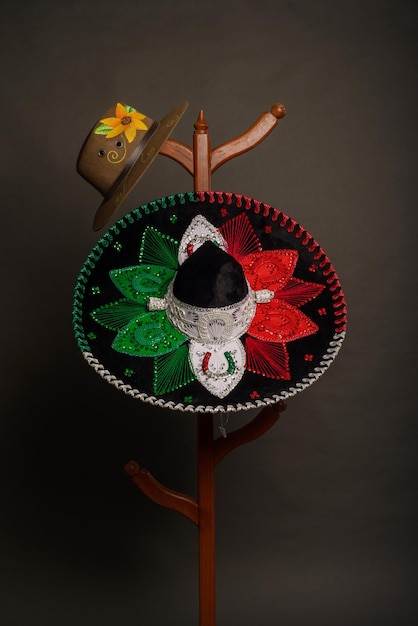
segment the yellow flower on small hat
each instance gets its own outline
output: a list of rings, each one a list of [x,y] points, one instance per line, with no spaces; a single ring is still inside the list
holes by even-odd
[[[115,110],[115,117],[108,117],[100,120],[100,125],[94,130],[95,134],[100,134],[104,135],[109,139],[124,133],[127,140],[130,144],[135,139],[137,130],[148,130],[148,126],[143,121],[146,116],[128,105],[117,103]]]

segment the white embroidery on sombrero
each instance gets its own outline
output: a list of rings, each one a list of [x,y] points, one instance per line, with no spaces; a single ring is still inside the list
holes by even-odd
[[[165,296],[164,298],[154,297],[148,297],[147,307],[149,311],[156,311],[165,310],[167,306],[167,302]]]
[[[227,396],[230,392],[240,381],[245,371],[245,351],[243,345],[239,339],[223,343],[204,343],[192,340],[189,346],[189,353],[195,374],[200,383],[212,394],[220,398]]]
[[[203,404],[186,404],[149,395],[119,379],[113,374],[89,351],[82,351],[83,356],[88,364],[107,382],[116,388],[123,391],[133,398],[161,407],[184,412],[201,413],[234,412],[245,410],[261,408],[265,406],[275,404],[281,400],[286,400],[312,385],[329,367],[336,357],[346,336],[346,331],[335,333],[332,340],[317,367],[299,382],[285,390],[271,396],[235,404],[210,406]]]
[[[205,242],[211,241],[217,245],[223,250],[226,251],[226,243],[218,230],[202,215],[196,215],[193,219],[185,231],[181,239],[179,248],[178,259],[180,265]]]
[[[274,291],[267,289],[262,289],[254,292],[255,298],[256,303],[269,303],[274,297]]]
[[[256,302],[255,293],[249,288],[248,294],[242,301],[223,307],[199,307],[185,303],[177,299],[173,293],[173,280],[169,286],[164,299],[167,316],[174,327],[191,339],[202,341],[215,342],[219,345],[226,341],[239,337],[244,334],[250,325],[254,316],[256,308]],[[158,306],[158,303],[151,302],[147,305]]]

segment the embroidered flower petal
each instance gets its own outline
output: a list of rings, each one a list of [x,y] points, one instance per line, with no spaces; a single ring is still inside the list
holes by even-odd
[[[102,119],[101,118],[100,122],[112,128],[118,127],[120,124],[122,127],[121,123],[121,119],[117,117],[110,117]]]
[[[107,133],[106,137],[109,139],[119,135],[122,134],[125,130],[126,128],[127,127],[121,124],[120,124],[116,126],[111,130],[111,131]]]
[[[144,117],[146,116],[136,111],[129,114],[131,118],[133,124],[137,130],[147,130],[148,126],[143,122]]]
[[[124,126],[124,133],[129,143],[130,143],[134,140],[136,136],[136,132],[137,132],[135,127],[132,123],[128,123],[130,124]]]
[[[180,241],[178,255],[178,262],[180,265],[205,242],[210,241],[219,246],[222,250],[226,250],[226,244],[220,232],[202,215],[195,216],[186,229]]]
[[[225,222],[219,230],[227,244],[227,252],[237,260],[241,262],[244,257],[262,250],[261,244],[257,235],[248,217],[244,212]]]
[[[279,343],[283,343],[302,338],[317,332],[318,326],[308,317],[297,308],[283,301],[277,300],[267,304],[258,304],[256,313],[248,330],[248,334],[261,340]]]
[[[112,344],[112,348],[120,352],[134,356],[139,356],[152,357],[168,353],[175,350],[188,339],[175,329],[170,323],[165,313],[161,311],[146,313],[133,320],[119,332]]]
[[[250,285],[253,290],[268,289],[275,291],[285,285],[292,276],[298,259],[298,252],[294,250],[285,249],[281,250],[268,250],[251,254],[240,259],[245,275]]]
[[[285,343],[272,343],[258,340],[247,336],[245,344],[246,355],[247,359],[246,364],[246,369],[252,372],[269,378],[290,380],[289,361],[289,357]]]
[[[189,349],[190,359],[195,373],[198,380],[209,392],[217,397],[222,398],[229,394],[231,390],[235,388],[245,372],[245,351],[243,345],[239,339],[219,344],[204,343],[191,340],[189,344]]]
[[[301,306],[315,298],[322,292],[325,287],[325,285],[303,281],[295,278],[292,278],[282,287],[276,290],[275,295],[276,298],[283,300],[294,306]]]
[[[178,266],[178,262],[177,258],[178,254],[179,244],[176,240],[162,233],[154,227],[146,227],[143,234],[141,242],[139,258],[141,263],[148,263],[162,266],[177,270]]]
[[[145,304],[150,296],[155,297],[164,297],[168,286],[175,274],[174,270],[162,266],[152,265],[139,265],[110,271],[110,278],[121,292],[125,296],[131,300]]]
[[[191,367],[189,359],[189,352],[187,344],[183,344],[179,348],[172,352],[155,357],[154,362],[154,372],[153,387],[155,395],[164,395],[167,393],[180,388],[196,379]]]
[[[118,301],[103,305],[90,313],[91,317],[97,322],[103,326],[111,330],[118,331],[128,324],[133,318],[136,318],[147,311],[146,306],[140,303],[125,299],[123,299]]]
[[[120,119],[121,119],[129,114],[125,106],[121,103],[117,103],[115,112],[117,117]]]

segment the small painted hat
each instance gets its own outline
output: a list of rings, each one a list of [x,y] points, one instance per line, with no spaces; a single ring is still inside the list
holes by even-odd
[[[95,187],[103,195],[103,200],[94,217],[93,230],[101,230],[115,213],[121,203],[144,174],[175,127],[188,107],[188,102],[186,101],[170,111],[159,123],[131,106],[119,102],[108,109],[93,127],[86,139],[79,154],[76,167],[79,174]]]
[[[278,209],[245,196],[227,192],[191,192],[166,197],[149,203],[125,215],[101,237],[86,259],[76,283],[73,306],[73,327],[77,343],[85,358],[101,377],[130,396],[152,404],[181,411],[204,412],[230,412],[261,407],[279,402],[307,388],[327,370],[340,349],[346,330],[346,304],[340,281],[328,257],[311,235],[301,226]]]

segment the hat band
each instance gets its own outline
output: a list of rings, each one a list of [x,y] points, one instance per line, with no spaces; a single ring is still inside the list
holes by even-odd
[[[239,302],[224,307],[212,308],[199,307],[185,303],[177,299],[173,293],[173,281],[169,286],[165,297],[166,313],[170,321],[177,329],[188,337],[197,341],[222,344],[227,341],[237,338],[245,333],[249,327],[254,316],[256,308],[256,298],[254,293],[248,285],[248,295]]]
[[[117,188],[128,173],[132,167],[139,157],[141,153],[152,136],[156,130],[159,124],[155,120],[146,132],[136,147],[134,148],[123,169],[115,181],[104,195],[104,199],[107,200],[112,196]]]

